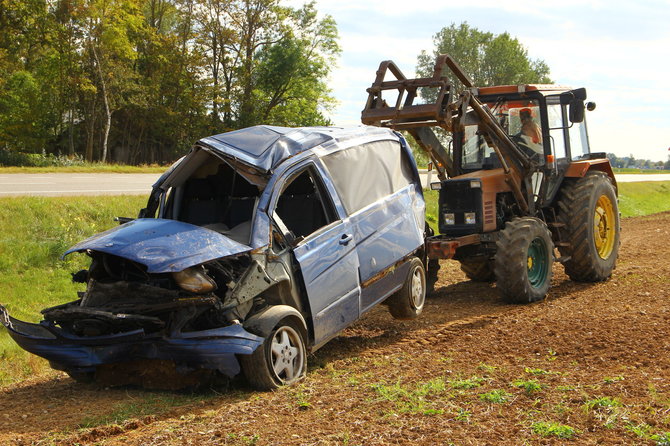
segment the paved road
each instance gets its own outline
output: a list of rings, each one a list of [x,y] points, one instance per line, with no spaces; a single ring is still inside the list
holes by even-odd
[[[89,195],[119,195],[123,194],[140,195],[148,195],[152,185],[161,174],[132,174],[100,173],[54,173],[52,174],[0,174],[0,197],[25,195],[46,196]],[[670,181],[670,174],[628,174],[626,175],[617,175],[617,182]],[[429,177],[433,182],[438,180],[435,172],[429,173],[422,172],[421,177],[423,185],[427,185]]]
[[[123,194],[142,195],[148,195],[151,189],[151,185],[159,178],[160,174],[129,174],[107,173],[55,173],[51,174],[0,174],[0,197],[25,195],[46,196],[89,195],[119,195]]]

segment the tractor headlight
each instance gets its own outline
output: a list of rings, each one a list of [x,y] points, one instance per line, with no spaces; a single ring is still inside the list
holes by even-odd
[[[455,214],[453,213],[445,213],[443,216],[445,225],[454,225],[455,223]]]
[[[464,214],[465,225],[466,224],[472,225],[476,224],[476,213],[472,212],[468,212]]]
[[[205,272],[203,266],[197,266],[195,267],[191,267],[179,272],[173,272],[172,276],[179,287],[186,291],[200,294],[212,292],[217,288],[216,283]]]

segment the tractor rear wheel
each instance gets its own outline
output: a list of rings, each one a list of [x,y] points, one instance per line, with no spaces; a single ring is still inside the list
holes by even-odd
[[[507,222],[505,228],[500,231],[500,236],[496,244],[496,253],[494,261],[494,269],[497,286],[501,293],[504,300],[510,303],[530,303],[544,298],[550,286],[552,275],[553,253],[553,244],[550,232],[544,222],[537,218],[529,217],[521,217]]]
[[[477,282],[491,282],[495,281],[494,266],[492,260],[485,258],[473,258],[471,259],[464,259],[460,261],[461,269],[470,280]]]
[[[570,246],[559,246],[560,255],[570,258],[564,263],[565,273],[574,281],[587,282],[603,281],[610,277],[615,266],[620,242],[620,225],[617,199],[614,187],[609,177],[604,172],[592,171],[576,181],[566,181],[561,191],[561,197],[558,202],[558,221],[564,225],[560,229],[562,242],[568,242]]]

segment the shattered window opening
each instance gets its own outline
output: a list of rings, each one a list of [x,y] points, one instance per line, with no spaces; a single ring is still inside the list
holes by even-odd
[[[296,237],[306,237],[311,234],[337,220],[338,218],[333,205],[329,200],[324,200],[323,186],[320,181],[316,180],[311,168],[307,168],[285,184],[277,201],[275,212],[289,231]]]
[[[227,163],[210,154],[200,166],[187,178],[179,184],[174,184],[165,194],[167,195],[165,209],[162,215],[166,218],[170,218],[214,230],[240,243],[245,244],[249,242],[253,217],[260,194],[259,188],[249,182]]]

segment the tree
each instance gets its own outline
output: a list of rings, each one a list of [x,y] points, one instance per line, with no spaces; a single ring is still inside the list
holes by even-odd
[[[318,18],[313,1],[298,9],[280,6],[278,0],[205,0],[205,7],[197,12],[199,36],[197,42],[205,55],[211,94],[212,130],[217,130],[221,124],[227,129],[243,127],[260,123],[294,125],[322,124],[326,122],[320,111],[332,102],[325,80],[330,71],[333,59],[340,51],[337,41],[337,29],[332,17]]]
[[[300,9],[292,12],[292,17],[297,26],[291,27],[281,41],[260,50],[257,55],[258,62],[254,79],[255,109],[251,119],[255,123],[270,122],[274,124],[290,126],[303,125],[325,125],[330,123],[321,111],[329,108],[333,101],[329,94],[330,90],[325,81],[329,72],[340,49],[337,43],[337,29],[334,21],[330,16],[318,21],[313,1]]]
[[[537,83],[550,83],[549,68],[543,60],[533,60],[528,57],[527,51],[517,39],[510,36],[507,32],[497,35],[488,32],[484,32],[470,26],[466,21],[458,25],[453,23],[439,31],[433,38],[435,47],[431,55],[424,50],[418,57],[417,70],[417,75],[424,77],[432,76],[435,58],[440,54],[450,54],[470,77],[476,86],[486,86],[512,84]]]
[[[284,6],[277,0],[0,0],[0,149],[80,155],[87,160],[110,160],[131,163],[165,163],[173,160],[204,135],[261,123],[281,125],[317,125],[329,123],[323,112],[334,103],[325,82],[338,51],[336,23],[328,16],[318,17],[314,2],[298,8]]]

